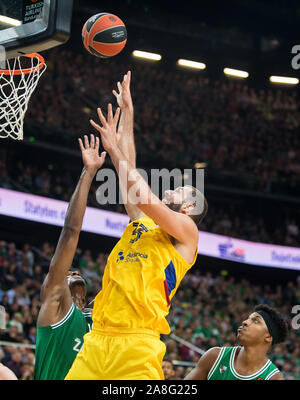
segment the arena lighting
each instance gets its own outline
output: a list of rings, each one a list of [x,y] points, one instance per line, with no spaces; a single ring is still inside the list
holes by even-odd
[[[20,21],[6,16],[0,15],[0,22],[8,25],[17,26],[21,25],[23,23]]]
[[[292,84],[297,84],[299,83],[299,79],[295,78],[288,77],[276,76],[271,76],[270,79],[271,82],[275,83]]]
[[[161,60],[162,56],[159,54],[147,52],[138,50],[134,50],[132,54],[133,54],[133,56],[141,58],[145,58],[146,59],[158,61]]]
[[[206,67],[207,66],[203,63],[189,60],[183,59],[178,59],[177,64],[183,66],[198,69],[205,69]]]
[[[201,169],[206,168],[207,164],[204,162],[197,162],[194,164],[194,168]]]
[[[246,71],[239,70],[230,68],[224,68],[223,72],[227,75],[233,76],[241,78],[247,78],[249,75],[250,74]]]

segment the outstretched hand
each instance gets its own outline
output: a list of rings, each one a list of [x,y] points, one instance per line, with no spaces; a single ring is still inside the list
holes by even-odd
[[[118,104],[122,111],[127,108],[131,111],[133,110],[133,106],[130,89],[131,73],[131,71],[128,71],[126,75],[124,75],[122,83],[118,82],[117,85],[119,93],[117,91],[113,90],[112,92],[116,98]]]
[[[99,146],[100,142],[99,137],[95,137],[92,133],[90,136],[90,142],[87,135],[84,136],[84,143],[79,137],[79,144],[82,155],[83,163],[86,169],[96,173],[98,169],[100,169],[104,163],[105,159],[106,153],[105,151],[101,153],[101,156],[99,156]]]
[[[112,150],[117,148],[118,141],[117,130],[117,126],[120,114],[120,108],[118,108],[113,116],[112,105],[108,103],[108,112],[107,119],[104,117],[100,108],[97,109],[99,119],[102,125],[102,127],[94,122],[93,120],[90,120],[91,125],[100,133],[103,147],[109,154]]]

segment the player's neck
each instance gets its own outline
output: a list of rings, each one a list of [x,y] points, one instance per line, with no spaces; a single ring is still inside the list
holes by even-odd
[[[74,295],[72,295],[72,299],[76,307],[82,311],[84,311],[85,303],[85,299],[80,296],[81,295],[76,294]]]
[[[250,370],[254,370],[254,371],[258,370],[266,363],[268,359],[266,353],[265,348],[260,348],[256,346],[249,346],[245,347],[241,347],[241,348],[237,356],[237,358],[238,364]]]
[[[84,312],[84,304],[82,303],[77,303],[79,302],[75,303],[75,306],[80,310],[83,312]]]

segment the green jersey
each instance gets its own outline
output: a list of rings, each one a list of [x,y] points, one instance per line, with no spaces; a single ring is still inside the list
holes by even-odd
[[[35,355],[34,380],[63,380],[71,367],[76,356],[83,346],[83,336],[90,331],[92,326],[91,309],[85,309],[83,313],[73,303],[70,309],[64,318],[57,323],[52,325],[43,327],[37,326],[37,335]]]
[[[238,374],[234,367],[234,361],[236,353],[238,347],[222,347],[216,360],[209,372],[207,378],[209,380],[268,380],[274,375],[279,372],[278,368],[269,360],[266,363],[260,370],[251,375],[246,376]]]

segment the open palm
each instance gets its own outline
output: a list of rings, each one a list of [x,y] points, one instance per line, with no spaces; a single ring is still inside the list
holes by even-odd
[[[102,152],[100,157],[99,154],[99,148],[100,142],[99,137],[95,137],[92,133],[90,136],[90,142],[86,134],[84,137],[84,142],[83,144],[82,139],[79,139],[79,144],[82,155],[83,163],[86,169],[96,171],[101,168],[105,160],[106,152]]]

